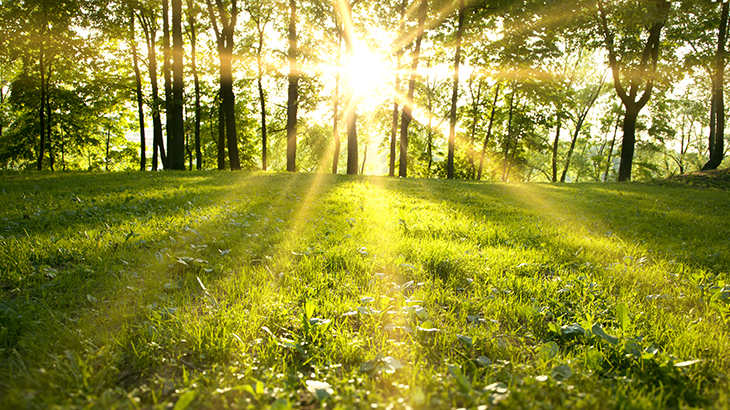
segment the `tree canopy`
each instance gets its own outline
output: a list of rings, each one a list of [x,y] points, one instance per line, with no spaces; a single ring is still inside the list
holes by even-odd
[[[0,4],[0,168],[57,170],[254,169],[498,180],[601,181],[648,179],[721,166],[726,149],[724,105],[728,2],[697,1],[550,0],[546,1],[477,0],[125,0],[25,0]]]

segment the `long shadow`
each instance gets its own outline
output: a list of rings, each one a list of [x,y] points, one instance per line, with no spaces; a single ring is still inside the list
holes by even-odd
[[[205,173],[33,175],[16,177],[2,182],[3,203],[28,200],[5,210],[0,252],[5,256],[1,266],[0,322],[4,332],[0,338],[0,362],[18,371],[39,358],[24,357],[25,346],[48,344],[48,354],[60,354],[63,350],[83,352],[82,335],[72,329],[85,322],[85,332],[97,335],[121,327],[146,329],[149,315],[167,306],[188,303],[205,305],[203,282],[212,287],[237,275],[242,270],[265,264],[282,244],[302,234],[312,210],[338,180],[331,176],[269,174]],[[120,368],[138,367],[135,371],[121,369],[119,382],[130,382],[138,376],[139,364],[117,363]],[[128,337],[134,343],[136,335],[116,334],[120,344]],[[57,326],[62,330],[48,340],[49,327]],[[39,335],[46,337],[29,344],[24,342]],[[0,388],[8,383],[8,379],[0,382]],[[165,297],[156,301],[155,293]],[[122,350],[133,348],[127,343]]]
[[[730,213],[730,195],[723,191],[707,191],[679,188],[665,188],[659,189],[641,185],[616,185],[572,184],[560,185],[538,184],[496,184],[456,181],[433,184],[434,190],[425,190],[417,181],[401,183],[410,195],[432,202],[437,197],[451,209],[470,216],[476,221],[499,222],[502,218],[532,216],[532,224],[538,224],[541,218],[550,218],[567,226],[580,226],[593,236],[615,240],[618,246],[614,249],[637,247],[650,254],[658,249],[669,249],[668,253],[658,256],[668,261],[681,262],[703,269],[719,272],[730,270],[730,255],[725,250],[730,222],[721,216]],[[553,240],[559,246],[561,238],[547,238],[539,236],[523,245],[535,246],[547,240]],[[617,251],[619,257],[628,256]],[[707,250],[703,254],[697,250]]]

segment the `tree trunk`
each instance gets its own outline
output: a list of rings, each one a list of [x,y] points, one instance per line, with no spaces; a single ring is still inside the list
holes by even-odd
[[[299,98],[298,90],[299,74],[299,70],[297,66],[297,34],[296,30],[297,14],[297,7],[296,0],[289,0],[290,14],[288,33],[289,47],[288,54],[289,66],[290,70],[288,78],[287,124],[287,172],[296,172],[296,155],[297,133],[297,117]]]
[[[166,160],[163,161],[165,168],[172,169],[171,162],[175,161],[170,157],[175,157],[176,146],[173,142],[174,133],[173,130],[173,96],[171,72],[171,58],[170,35],[169,12],[169,0],[162,0],[163,39],[163,71],[165,102],[165,116],[166,120],[165,127],[166,142],[168,151]]]
[[[413,102],[417,71],[419,59],[421,44],[425,30],[425,21],[427,16],[428,6],[428,0],[421,0],[419,8],[419,23],[412,63],[410,77],[408,87],[408,94],[403,108],[400,133],[400,150],[399,173],[399,177],[407,177],[408,149],[408,128],[412,118]]]
[[[427,63],[427,67],[426,82],[428,88],[426,92],[427,96],[427,107],[428,112],[427,137],[427,150],[428,164],[426,172],[426,177],[429,178],[431,177],[431,172],[433,160],[433,116],[432,114],[434,110],[433,103],[433,93],[431,89],[429,84],[430,80],[430,58]]]
[[[611,143],[609,147],[609,151],[608,153],[606,167],[605,169],[604,182],[607,182],[608,174],[611,164],[613,151],[617,135],[618,127],[619,127],[620,113],[617,118]]]
[[[702,170],[707,170],[716,169],[722,162],[724,155],[724,130],[725,126],[724,99],[724,83],[725,47],[727,32],[727,24],[730,6],[729,2],[723,2],[722,6],[720,26],[718,32],[718,45],[715,66],[713,86],[713,102],[716,120],[714,134],[714,145],[712,139],[712,131],[710,138],[710,160],[703,166]]]
[[[218,106],[218,150],[217,149],[218,170],[226,170],[226,131],[225,108],[221,98]]]
[[[556,115],[557,119],[557,126],[552,148],[552,182],[557,182],[557,161],[560,135],[562,123],[562,119],[559,111]]]
[[[392,117],[390,147],[389,166],[389,176],[394,176],[395,174],[396,141],[396,137],[398,129],[399,107],[398,99],[400,76],[396,74],[394,89],[396,96],[394,99]],[[397,56],[396,66],[397,64],[397,73],[400,69],[400,60]]]
[[[266,113],[266,103],[264,91],[262,81],[262,73],[260,65],[259,67],[259,71],[257,80],[257,84],[259,95],[261,114],[261,125],[262,147],[262,170],[265,171],[267,170],[267,136]]]
[[[394,98],[392,118],[390,146],[389,167],[389,176],[395,176],[395,171],[396,147],[398,127],[399,113],[400,83],[401,59],[405,50],[402,45],[396,53],[396,73],[393,90],[394,90]],[[402,36],[405,26],[405,16],[408,0],[403,0],[400,7],[400,19],[398,29],[398,35]]]
[[[235,28],[238,15],[237,0],[232,0],[230,14],[221,0],[216,0],[216,4],[221,23],[220,31],[216,13],[210,0],[206,0],[209,16],[215,32],[220,64],[219,70],[220,82],[218,163],[218,170],[225,169],[225,151],[226,144],[228,149],[229,165],[232,170],[241,170],[238,146],[235,112],[235,95],[233,91],[232,64]]]
[[[347,175],[358,175],[358,148],[357,125],[357,106],[359,95],[356,94],[353,82],[358,80],[350,76],[347,88],[345,101],[346,111],[345,117],[347,136]],[[347,54],[351,59],[354,54],[354,30],[352,16],[352,6],[349,0],[339,3],[339,9],[341,16],[343,27],[343,31]]]
[[[172,90],[172,101],[170,105],[172,109],[171,116],[172,145],[168,144],[170,168],[176,170],[185,170],[185,142],[184,127],[183,104],[183,49],[182,26],[182,0],[172,0],[172,26],[173,44],[172,55],[173,59],[172,64],[172,75],[173,79]]]
[[[40,140],[40,146],[37,161],[37,170],[42,170],[46,144],[45,123],[45,114],[46,88],[44,61],[44,47],[42,42],[41,45],[39,59],[40,83],[41,81],[40,88],[41,96],[39,106]]]
[[[504,166],[503,170],[502,181],[506,181],[507,179],[508,168],[509,160],[509,154],[511,142],[512,134],[512,125],[514,102],[514,96],[515,92],[513,89],[510,99],[510,108],[508,120],[508,129],[504,151],[505,151],[504,160]]]
[[[481,153],[480,160],[477,177],[477,180],[481,180],[485,155],[488,144],[490,138],[494,120],[496,105],[498,99],[500,84],[498,83],[496,87],[495,95],[490,116],[490,119],[488,127],[487,134],[484,141]]]
[[[54,171],[54,155],[53,151],[52,128],[52,114],[50,92],[50,84],[52,72],[52,60],[48,60],[48,73],[46,77],[45,107],[47,112],[46,117],[46,143],[48,148],[49,166],[51,171]]]
[[[225,127],[230,169],[235,171],[241,169],[238,145],[237,144],[237,135],[235,113],[235,95],[233,91],[232,64],[233,42],[233,26],[227,29],[225,54],[221,60],[222,72],[221,83],[222,99],[225,116]]]
[[[110,133],[111,129],[109,126],[107,129],[106,148],[105,169],[105,171],[109,172],[110,152]]]
[[[364,174],[364,170],[367,158],[368,147],[367,143],[365,146],[363,160],[362,165],[360,170],[360,174]]]
[[[203,164],[201,145],[201,132],[202,110],[200,100],[201,94],[199,76],[197,68],[196,49],[196,21],[197,13],[194,12],[194,5],[193,0],[187,0],[188,10],[188,23],[190,28],[191,40],[191,68],[194,82],[195,102],[195,118],[194,139],[196,162],[196,169],[201,171]]]
[[[472,121],[469,133],[469,151],[468,155],[470,171],[469,172],[469,179],[475,179],[477,171],[475,163],[475,157],[476,153],[473,148],[476,142],[476,129],[480,119],[478,118],[479,108],[477,108],[481,105],[482,91],[484,81],[480,78],[478,81],[476,96],[474,96],[472,89],[473,79],[472,75],[469,82],[469,89],[472,96]]]
[[[597,99],[603,86],[605,78],[604,76],[600,82],[588,103],[583,109],[578,118],[571,141],[570,147],[566,156],[566,161],[564,169],[561,176],[560,182],[565,182],[571,159],[579,133],[591,108]],[[557,151],[554,151],[555,156]]]
[[[147,44],[149,65],[148,63],[150,80],[152,92],[152,104],[153,130],[153,148],[152,171],[158,170],[158,151],[160,162],[164,165],[166,161],[166,155],[163,143],[160,110],[160,103],[157,73],[156,50],[155,46],[156,36],[156,32],[150,20],[140,16],[140,21],[143,27]]]
[[[333,175],[338,173],[338,165],[341,147],[341,142],[339,132],[339,101],[340,71],[337,70],[335,78],[334,107],[333,105],[333,131],[334,147],[332,171]],[[341,39],[342,41],[341,30],[338,33],[338,67],[341,67]]]
[[[623,125],[623,137],[621,153],[621,161],[619,169],[618,178],[618,182],[630,181],[635,145],[635,132],[637,119],[640,108],[636,108],[636,104],[627,104],[629,105],[624,107],[626,108]]]
[[[465,9],[464,0],[459,0],[458,19],[458,25],[454,66],[454,75],[450,114],[449,140],[448,147],[447,178],[454,179],[454,166],[455,144],[455,131],[457,112],[456,114],[457,107],[459,80],[459,74],[462,40],[464,29],[464,21]]]
[[[133,62],[136,84],[136,93],[138,109],[138,116],[140,131],[140,171],[146,171],[146,152],[145,125],[141,77],[138,61],[138,57],[135,30],[134,13],[130,12],[130,28]]]

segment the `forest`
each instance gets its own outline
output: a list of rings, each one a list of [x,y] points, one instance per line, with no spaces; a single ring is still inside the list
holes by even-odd
[[[730,409],[730,169],[725,157],[725,72],[730,2],[643,0],[0,0],[0,409],[509,409]]]
[[[552,182],[649,180],[720,166],[725,152],[724,73],[726,58],[728,3],[705,0],[666,1],[662,0],[374,0],[24,0],[0,2],[0,167],[7,169],[80,170],[238,169],[453,178],[502,181],[548,181]]]

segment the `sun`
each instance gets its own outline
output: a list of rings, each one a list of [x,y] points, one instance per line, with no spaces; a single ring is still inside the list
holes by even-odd
[[[371,51],[365,48],[356,48],[354,53],[348,57],[346,61],[345,72],[349,83],[358,97],[368,97],[376,93],[387,86],[390,75],[387,62]]]

